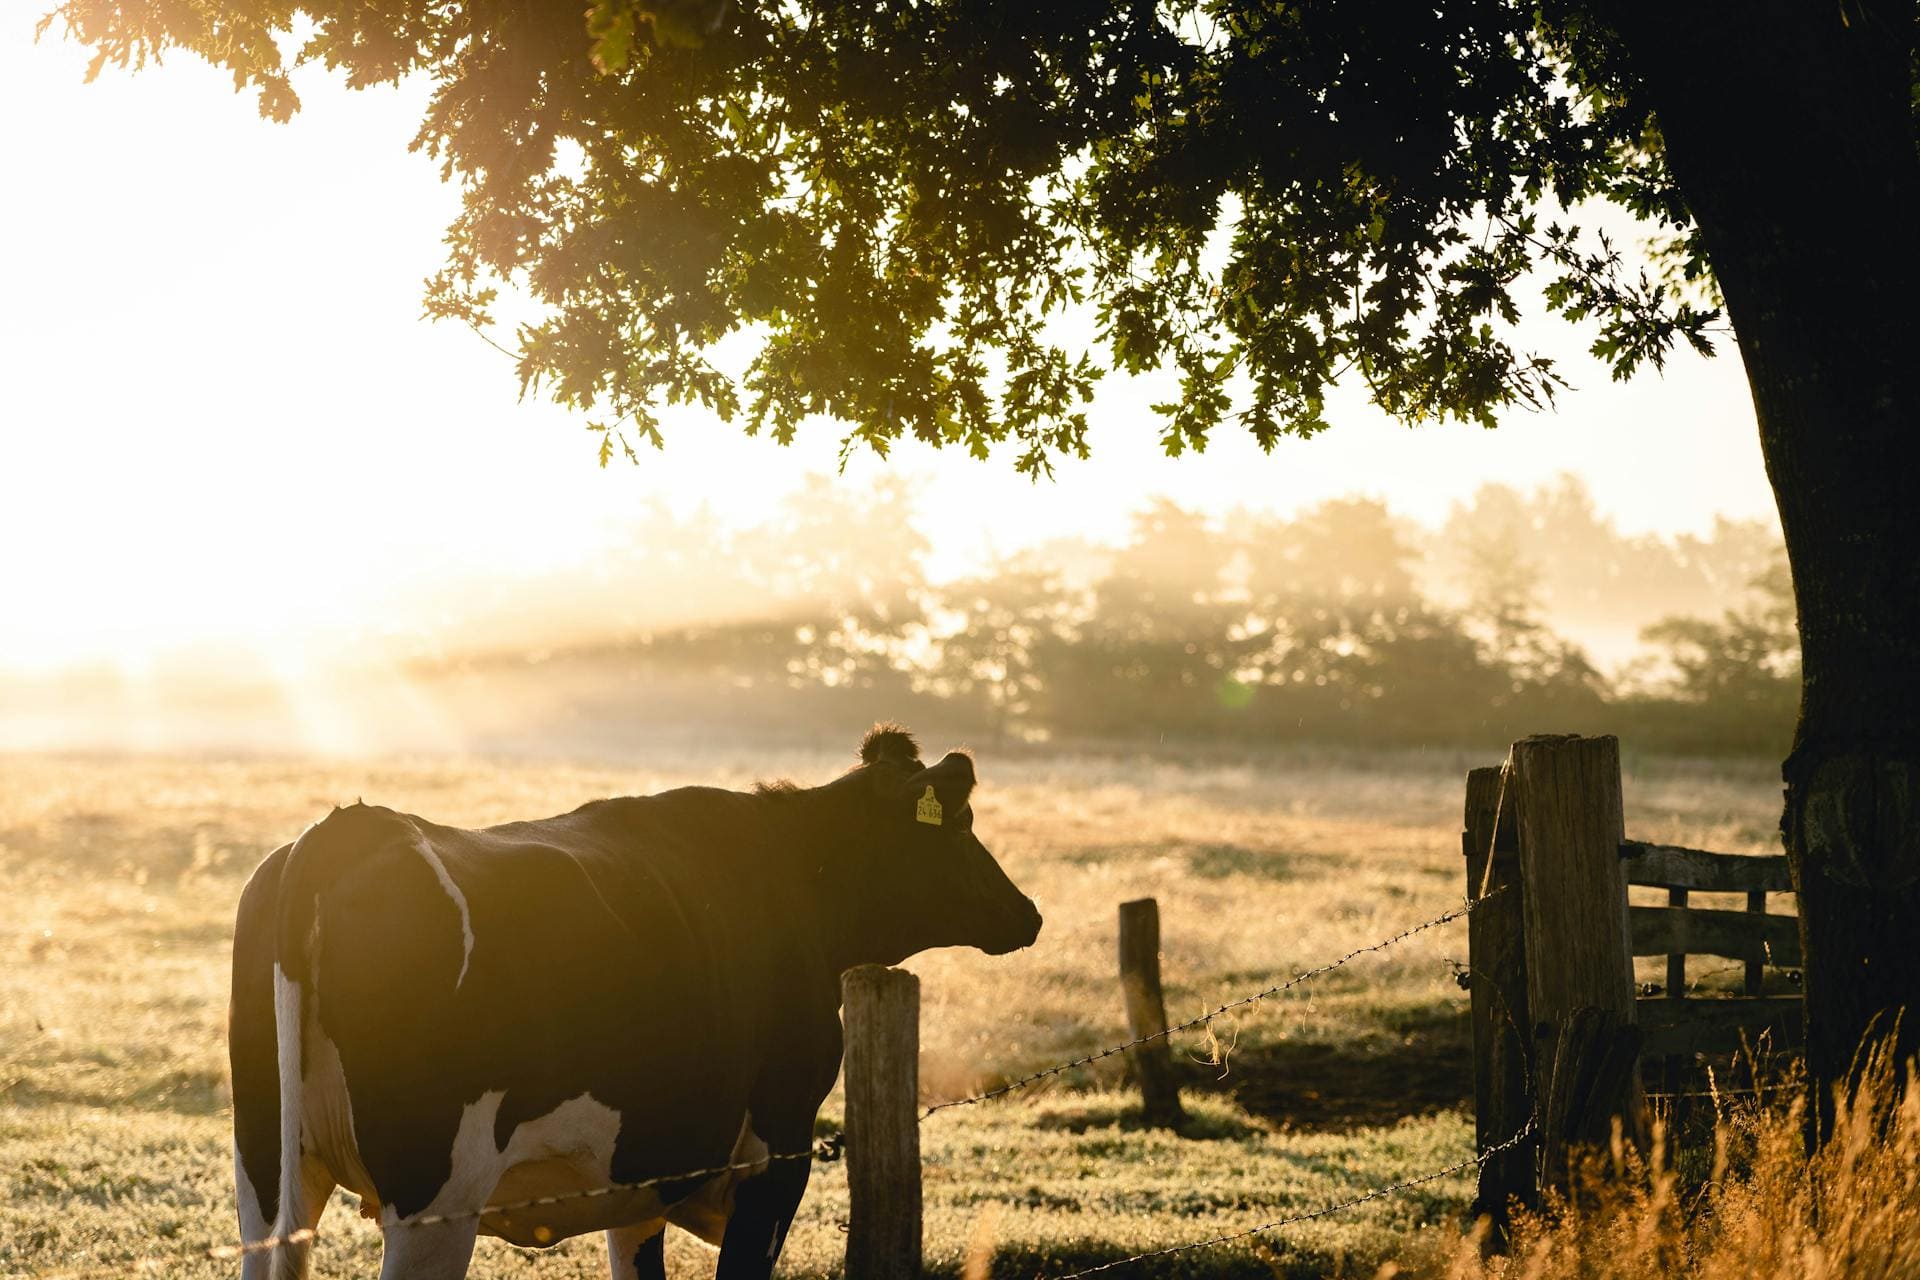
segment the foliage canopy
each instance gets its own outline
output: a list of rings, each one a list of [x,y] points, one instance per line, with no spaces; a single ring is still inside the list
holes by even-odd
[[[521,383],[595,415],[603,461],[642,440],[659,443],[658,409],[693,400],[786,442],[812,413],[851,425],[845,442],[882,451],[904,435],[982,455],[1007,440],[1028,474],[1087,451],[1087,400],[1106,370],[1177,370],[1181,394],[1158,408],[1169,453],[1199,447],[1225,421],[1262,443],[1323,430],[1328,386],[1351,372],[1396,417],[1492,422],[1502,406],[1547,403],[1561,380],[1549,359],[1515,346],[1519,280],[1543,266],[1548,306],[1598,326],[1593,349],[1622,377],[1683,341],[1704,350],[1718,313],[1698,243],[1646,110],[1615,86],[1611,37],[1564,6],[1469,0],[1433,6],[1228,0],[1122,3],[631,0],[501,3],[496,0],[216,0],[153,6],[68,0],[53,14],[105,64],[136,65],[181,46],[226,67],[276,120],[297,110],[292,67],[320,62],[360,87],[423,74],[434,90],[415,144],[438,158],[465,198],[426,298],[429,313],[486,326],[508,281],[540,307],[518,334]],[[1663,227],[1665,275],[1630,272],[1612,245],[1553,218],[1599,197]],[[762,339],[742,378],[720,368],[715,345],[742,330]]]

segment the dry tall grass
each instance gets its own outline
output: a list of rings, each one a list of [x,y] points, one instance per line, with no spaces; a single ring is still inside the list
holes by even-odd
[[[1711,1175],[1693,1187],[1660,1157],[1664,1145],[1657,1137],[1645,1162],[1621,1145],[1583,1172],[1572,1194],[1515,1222],[1510,1255],[1483,1261],[1473,1236],[1453,1257],[1447,1280],[1654,1280],[1747,1280],[1758,1277],[1806,1280],[1920,1277],[1920,1088],[1904,1087],[1887,1054],[1870,1057],[1859,1092],[1839,1103],[1832,1138],[1810,1159],[1803,1140],[1805,1098],[1767,1107],[1760,1098],[1718,1099]]]

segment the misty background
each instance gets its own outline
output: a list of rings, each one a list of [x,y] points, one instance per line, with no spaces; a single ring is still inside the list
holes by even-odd
[[[816,474],[752,521],[652,502],[588,561],[419,587],[412,612],[344,628],[321,660],[206,642],[172,649],[137,666],[103,661],[0,675],[0,746],[617,754],[662,737],[842,739],[848,725],[889,717],[986,745],[1059,740],[1279,742],[1496,747],[1531,731],[1616,732],[1640,751],[1776,754],[1788,743],[1796,701],[1798,649],[1781,541],[1770,522],[1717,518],[1708,534],[1623,533],[1571,474],[1529,491],[1488,483],[1437,523],[1416,522],[1365,496],[1330,499],[1289,514],[1195,510],[1161,497],[1135,511],[1125,539],[1053,538],[954,576],[929,572],[937,539],[907,478],[853,487]]]

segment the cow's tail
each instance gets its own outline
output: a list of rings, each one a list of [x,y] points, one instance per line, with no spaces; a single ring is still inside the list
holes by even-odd
[[[282,873],[275,938],[274,999],[279,1087],[280,1131],[279,1205],[270,1280],[301,1280],[306,1276],[313,1229],[323,1205],[307,1205],[303,1139],[304,1025],[313,998],[322,940],[321,894],[347,869],[378,849],[390,831],[380,829],[391,815],[359,805],[335,811],[306,831],[293,845]]]
[[[302,1073],[303,984],[289,975],[277,959],[274,968],[274,1010],[278,1057],[280,1128],[280,1167],[278,1173],[278,1215],[272,1231],[270,1280],[300,1280],[306,1273],[310,1241],[307,1235],[312,1218],[304,1196],[302,1133],[303,1104]]]

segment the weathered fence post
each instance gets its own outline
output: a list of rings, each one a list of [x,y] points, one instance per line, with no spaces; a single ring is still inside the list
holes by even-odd
[[[1120,975],[1131,1038],[1139,1039],[1164,1032],[1167,1026],[1160,970],[1160,932],[1157,900],[1147,898],[1122,903],[1119,908],[1118,951]],[[1128,1058],[1143,1095],[1144,1111],[1149,1124],[1177,1128],[1185,1121],[1167,1038],[1163,1037],[1128,1049]]]
[[[842,979],[845,1032],[844,1068],[850,1204],[846,1264],[848,1280],[895,1280],[920,1276],[922,1256],[922,1191],[919,1140],[918,1085],[919,981],[908,971],[870,965],[847,970]]]
[[[1671,999],[1684,999],[1686,992],[1686,954],[1683,950],[1669,953],[1666,958],[1666,994]],[[1668,891],[1668,906],[1674,908],[1685,908],[1689,901],[1689,889],[1682,887],[1670,887]]]
[[[1668,952],[1666,959],[1666,995],[1668,999],[1678,1001],[1685,999],[1687,987],[1686,972],[1686,951]],[[1675,1053],[1659,1056],[1657,1069],[1661,1087],[1671,1094],[1678,1094],[1683,1090],[1686,1072],[1683,1058]],[[1689,902],[1690,894],[1687,887],[1668,887],[1667,899],[1669,908],[1686,908]],[[1628,912],[1631,931],[1631,911]]]
[[[1519,845],[1530,1016],[1535,1020],[1534,1093],[1541,1128],[1539,1173],[1545,1185],[1564,1186],[1569,1172],[1568,1153],[1573,1145],[1607,1143],[1614,1117],[1621,1116],[1636,1139],[1640,1128],[1639,1045],[1625,887],[1620,851],[1624,836],[1618,741],[1612,735],[1588,738],[1569,735],[1528,737],[1513,744],[1509,788],[1514,800]]]
[[[1468,977],[1473,1037],[1476,1150],[1482,1153],[1521,1132],[1531,1112],[1530,1050],[1531,1044],[1523,909],[1511,795],[1504,793],[1502,768],[1474,768],[1467,777],[1463,838],[1469,900],[1497,894],[1473,909],[1468,921],[1470,969]],[[1488,1215],[1495,1225],[1489,1248],[1504,1248],[1510,1199],[1535,1204],[1535,1140],[1527,1140],[1481,1164],[1473,1215]]]

